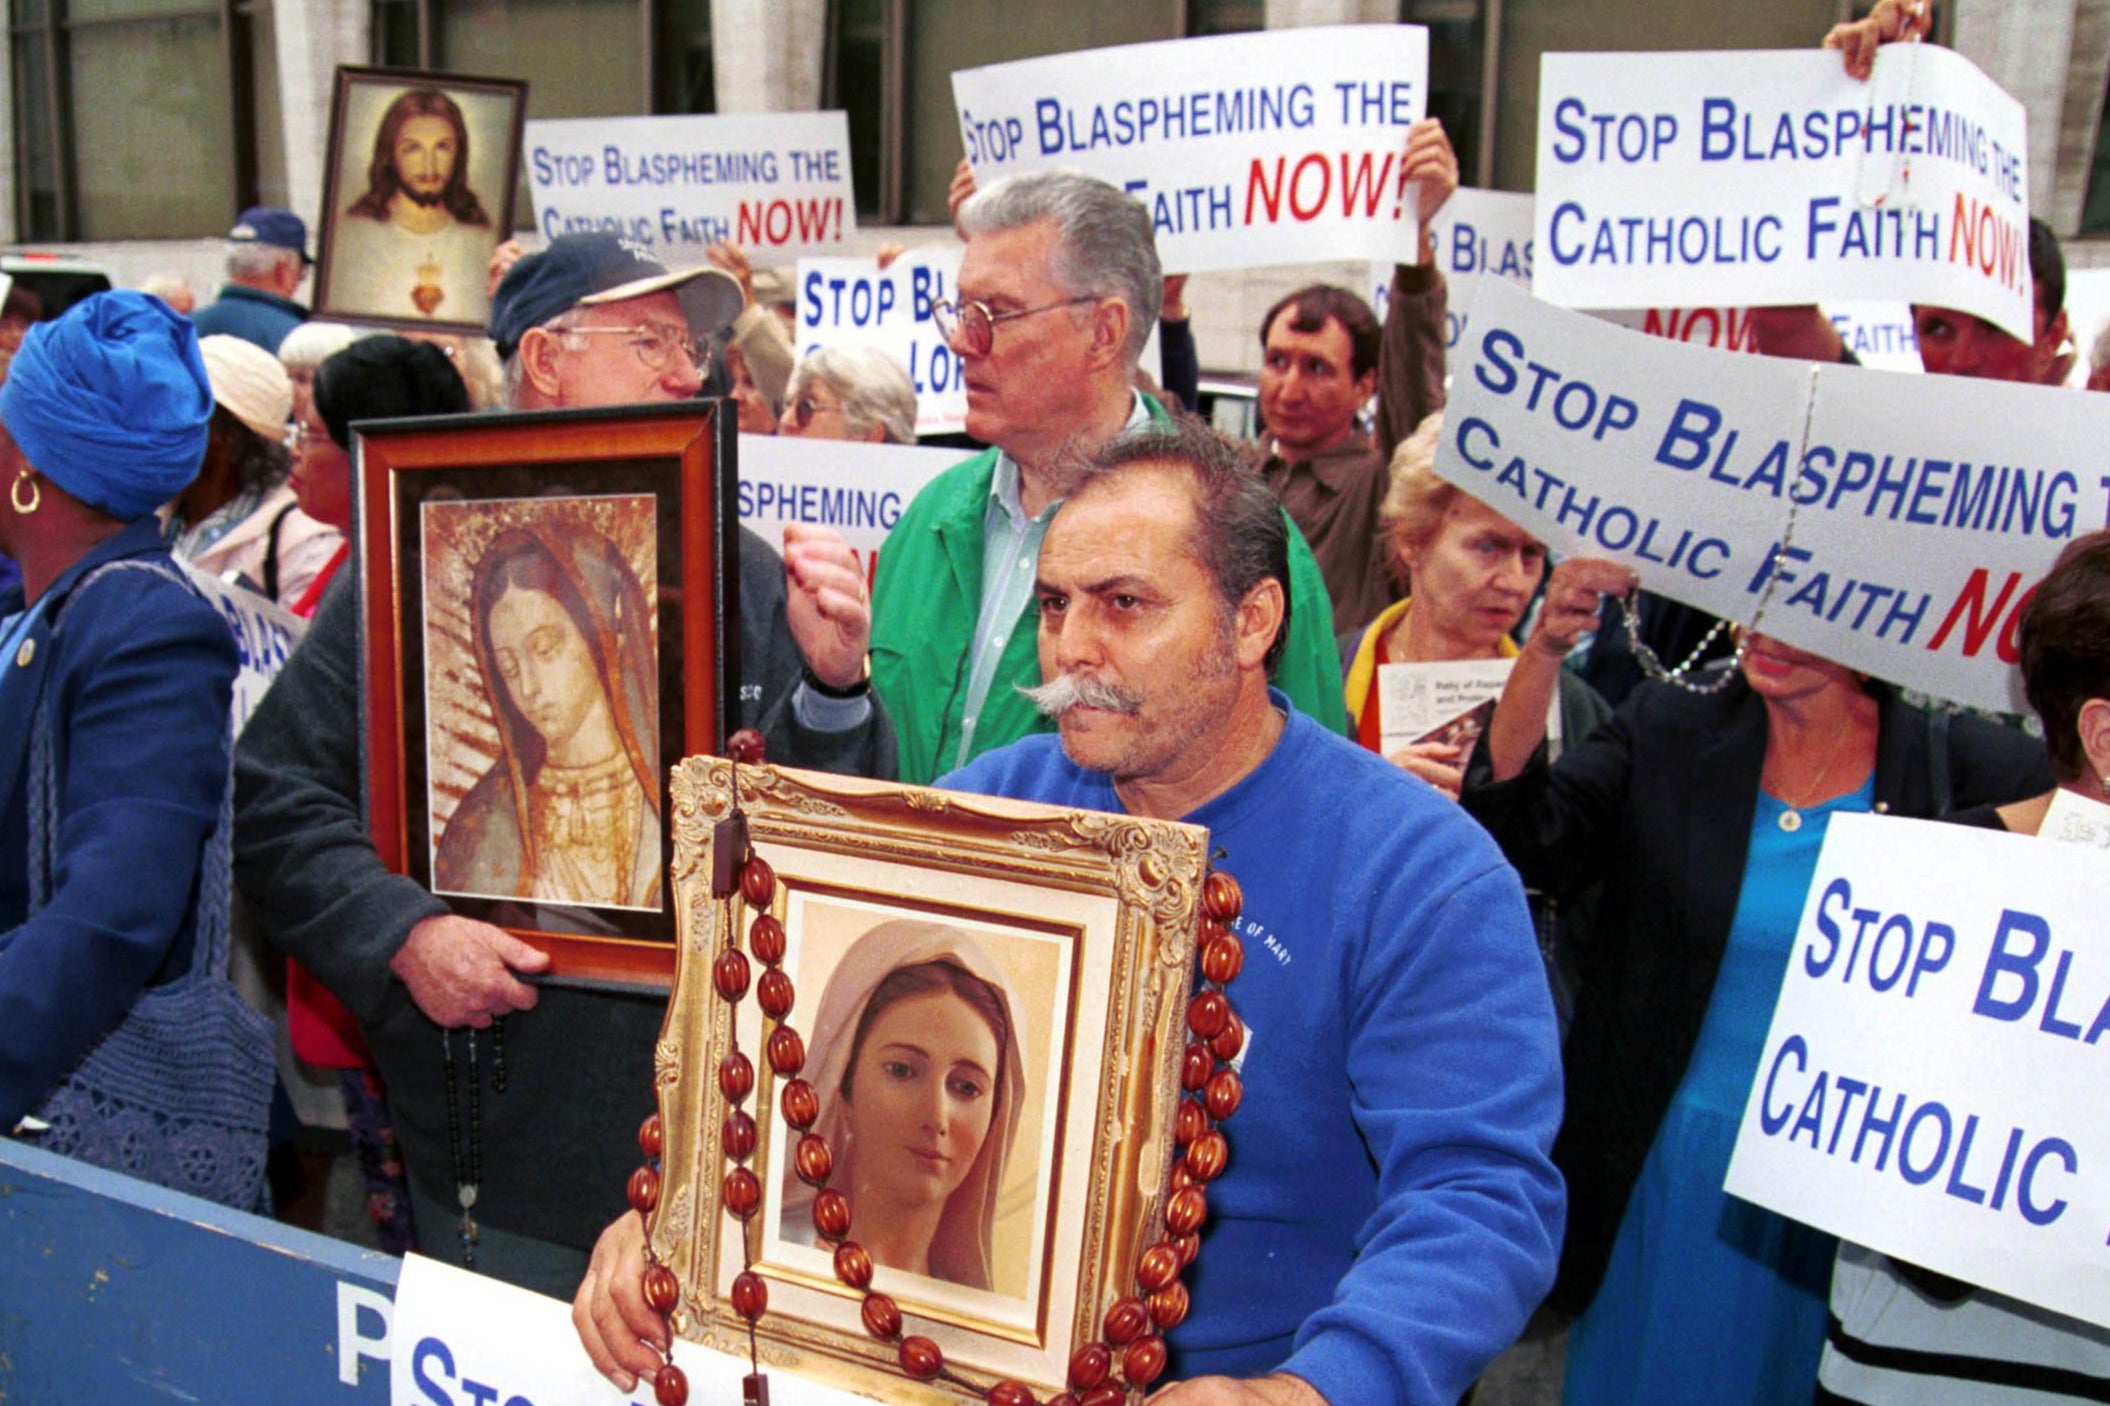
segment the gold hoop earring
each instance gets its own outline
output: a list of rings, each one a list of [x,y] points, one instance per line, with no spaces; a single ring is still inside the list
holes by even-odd
[[[20,471],[12,487],[11,496],[12,505],[18,515],[27,516],[34,514],[41,505],[41,492],[33,469],[24,466]],[[25,503],[23,489],[28,487],[28,497]]]

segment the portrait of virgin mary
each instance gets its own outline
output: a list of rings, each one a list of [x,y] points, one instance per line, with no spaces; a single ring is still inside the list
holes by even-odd
[[[439,837],[434,856],[435,888],[458,894],[529,898],[560,904],[653,908],[660,906],[662,842],[657,668],[651,621],[638,577],[616,546],[600,533],[577,527],[561,532],[514,527],[496,534],[474,564],[470,606],[475,661],[498,735],[499,756],[465,793]]]

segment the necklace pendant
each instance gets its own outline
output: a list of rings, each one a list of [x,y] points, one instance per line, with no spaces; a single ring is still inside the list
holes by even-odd
[[[1799,811],[1789,808],[1782,811],[1777,821],[1779,828],[1783,831],[1791,834],[1799,831],[1803,822]]]

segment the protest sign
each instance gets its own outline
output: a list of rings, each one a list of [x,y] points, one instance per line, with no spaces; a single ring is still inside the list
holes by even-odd
[[[1308,28],[1165,41],[1032,59],[953,73],[953,90],[967,156],[980,184],[1017,172],[1054,166],[1081,171],[1131,191],[1151,211],[1165,270],[1191,272],[1337,259],[1415,261],[1419,230],[1402,169],[1406,129],[1425,114],[1428,36],[1416,25],[1369,25]]]
[[[521,1406],[562,1401],[573,1406],[648,1406],[659,1398],[651,1379],[641,1380],[631,1394],[622,1393],[593,1367],[573,1325],[571,1304],[414,1253],[404,1258],[393,1304],[390,1359],[391,1401],[426,1406]],[[749,1360],[675,1335],[671,1340],[671,1358],[688,1378],[692,1401],[739,1401]],[[780,1406],[869,1406],[865,1400],[776,1367],[767,1370],[772,1399]]]
[[[1529,289],[1533,280],[1535,201],[1533,195],[1460,188],[1432,223],[1437,260],[1449,283],[1448,346],[1454,353],[1468,336],[1467,311],[1482,277],[1500,277]],[[1917,373],[1920,369],[1909,306],[1899,303],[1858,301],[1827,303],[1826,312],[1847,347],[1868,367]],[[1697,307],[1601,310],[1594,314],[1619,325],[1674,340],[1728,350],[1758,351],[1748,308],[1709,305]],[[1382,287],[1390,283],[1390,265],[1373,267],[1372,280]]]
[[[936,328],[931,311],[936,302],[953,298],[963,248],[956,243],[908,250],[882,271],[873,259],[811,258],[799,262],[795,302],[797,318],[796,343],[800,356],[820,346],[864,343],[890,354],[906,369],[917,394],[917,434],[956,433],[963,428],[966,409],[964,370]]]
[[[1799,304],[1831,298],[1917,301],[1969,311],[2027,340],[2032,336],[2025,125],[2022,107],[1962,57],[1931,44],[1886,45],[1866,83],[1848,77],[1836,52],[1546,54],[1541,69],[1534,291],[1551,302],[1582,308]]]
[[[936,303],[957,298],[957,278],[964,253],[963,245],[950,243],[907,250],[884,270],[872,259],[806,259],[799,262],[796,291],[797,347],[800,356],[818,347],[862,342],[890,354],[908,373],[917,396],[917,435],[962,432],[967,412],[965,369],[939,332],[932,313]],[[1161,354],[1158,328],[1153,325],[1140,357],[1144,367],[1160,368]]]
[[[2098,1043],[2110,1028],[2110,958],[2099,896],[2110,879],[2110,856],[2075,846],[1933,822],[1845,813],[1831,818],[1724,1185],[1727,1192],[1913,1264],[2110,1327],[2110,1127],[2101,1116],[2110,1080]]]
[[[238,669],[233,688],[232,719],[237,737],[303,635],[307,624],[269,599],[243,587],[224,582],[185,563],[186,574],[229,625],[237,649]]]
[[[876,568],[877,553],[897,520],[923,486],[966,456],[960,450],[775,436],[740,435],[738,443],[738,512],[741,522],[780,550],[784,525],[793,522],[831,527],[840,533],[858,556],[869,586]]]
[[[526,161],[538,229],[546,240],[576,232],[609,231],[645,247],[664,263],[694,265],[713,242],[728,241],[759,252],[758,263],[780,255],[840,249],[856,226],[846,115],[838,112],[608,118],[529,121],[525,128]]]
[[[2022,603],[2068,539],[2105,524],[2110,482],[2095,466],[2110,429],[2110,401],[2048,388],[1953,377],[1914,376],[1712,352],[1633,334],[1550,306],[1497,280],[1484,281],[1472,310],[1474,336],[1458,357],[1436,471],[1567,553],[1614,557],[1636,568],[1645,587],[1890,681],[1973,706],[2018,712],[2015,635]]]

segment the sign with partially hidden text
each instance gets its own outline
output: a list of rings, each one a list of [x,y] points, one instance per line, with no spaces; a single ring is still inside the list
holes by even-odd
[[[238,669],[234,684],[231,710],[234,733],[239,735],[306,631],[306,623],[271,600],[248,589],[222,581],[186,563],[185,572],[228,624],[237,649]]]
[[[1335,259],[1415,260],[1419,230],[1402,169],[1406,130],[1426,112],[1427,34],[1417,25],[1370,25],[1295,29],[1166,41],[1032,59],[953,73],[953,89],[967,157],[981,185],[1016,172],[1055,166],[1079,170],[1131,191],[1153,214],[1160,258],[1168,272],[1189,272]]]
[[[1849,814],[1831,819],[1726,1179],[1728,1192],[1905,1261],[2100,1325],[2110,1326],[2110,1127],[2102,1116],[2110,1088],[2103,1038],[2110,1033],[2110,933],[2099,897],[2110,882],[2110,856],[2079,846],[1932,822]]]
[[[1846,665],[1959,703],[2018,712],[2016,635],[2022,606],[2065,542],[2110,520],[2110,476],[2100,471],[2100,445],[2110,438],[2110,398],[1960,377],[1933,378],[1713,352],[1631,333],[1552,307],[1497,280],[1484,280],[1472,310],[1472,336],[1458,353],[1437,472],[1567,553],[1614,557],[1636,568],[1646,588],[1758,629]]]
[[[1866,83],[1849,77],[1835,51],[1548,54],[1541,59],[1534,292],[1563,306],[1591,308],[1801,304],[1837,298],[1909,301],[1962,309],[2029,340],[2032,320],[2025,123],[2021,105],[1962,57],[1930,44],[1883,47]]]
[[[652,1382],[642,1380],[627,1396],[596,1372],[573,1325],[570,1304],[414,1253],[405,1257],[394,1302],[391,1400],[399,1406],[530,1406],[536,1403],[568,1403],[572,1406],[648,1406],[657,1399]],[[739,1401],[749,1362],[677,1337],[671,1343],[672,1359],[688,1376],[691,1401]],[[862,1399],[776,1368],[767,1370],[773,1400],[780,1406],[865,1406]]]
[[[962,430],[967,407],[964,367],[938,330],[931,311],[937,302],[956,298],[955,282],[962,257],[962,245],[950,243],[908,250],[882,270],[871,258],[809,258],[799,262],[795,302],[797,321],[796,343],[801,356],[818,347],[856,343],[868,344],[892,356],[908,373],[917,395],[917,434],[953,433]]]
[[[829,527],[840,533],[858,556],[869,586],[882,545],[903,511],[929,481],[964,458],[961,450],[774,436],[740,435],[738,447],[738,511],[741,522],[781,551],[784,526],[795,523]]]
[[[546,241],[568,233],[607,230],[646,248],[664,263],[693,266],[713,242],[728,241],[759,252],[757,263],[799,252],[839,250],[856,227],[846,115],[836,112],[606,118],[529,121],[525,126],[524,153],[538,228]]]
[[[1459,188],[1432,223],[1437,260],[1449,284],[1448,346],[1455,353],[1469,335],[1468,310],[1481,278],[1497,277],[1529,289],[1533,282],[1535,199],[1529,194]],[[1621,326],[1695,345],[1750,352],[1758,351],[1749,308],[1708,304],[1680,308],[1604,309],[1596,314]],[[1866,365],[1901,371],[1920,370],[1910,310],[1905,304],[1827,301],[1825,312],[1846,345]],[[1388,265],[1372,272],[1381,288],[1389,281],[1392,269]]]

